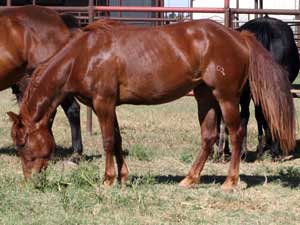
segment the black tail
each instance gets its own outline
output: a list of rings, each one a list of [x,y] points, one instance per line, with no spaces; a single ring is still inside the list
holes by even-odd
[[[76,17],[71,14],[60,14],[60,16],[61,18],[69,29],[78,28],[80,27],[79,22],[79,21]]]

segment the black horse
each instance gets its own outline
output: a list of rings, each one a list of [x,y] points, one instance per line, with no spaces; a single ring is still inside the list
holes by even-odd
[[[275,60],[287,71],[287,75],[291,83],[295,80],[298,74],[300,63],[298,50],[294,38],[292,29],[284,22],[278,19],[266,16],[266,17],[254,19],[249,21],[236,30],[241,31],[246,30],[252,32],[261,43],[272,55]],[[262,155],[265,150],[270,149],[273,158],[280,154],[280,149],[277,140],[273,140],[270,129],[263,114],[262,109],[258,104],[255,108],[255,113],[258,129],[258,145],[257,149],[258,157]],[[245,126],[247,126],[249,118],[249,106],[251,98],[249,85],[247,85],[241,97],[240,106],[241,104],[241,115],[244,120]]]
[[[289,79],[291,83],[296,79],[299,71],[300,63],[298,49],[295,42],[292,29],[284,22],[278,19],[267,16],[255,19],[249,21],[236,30],[241,31],[246,30],[254,34],[257,40],[270,52],[273,57],[286,71],[286,75]],[[270,130],[263,113],[261,106],[257,105],[255,107],[255,116],[257,123],[258,131],[258,135],[257,158],[260,158],[265,151],[270,150],[273,159],[279,156],[281,151],[277,140],[273,140]],[[242,93],[240,101],[241,111],[241,116],[243,123],[246,128],[250,117],[249,107],[251,99],[251,92],[249,83],[247,83]],[[224,143],[224,138],[225,128],[223,122],[220,127],[220,137],[218,141],[218,154],[222,154],[223,150],[225,155],[230,155],[230,152],[228,138]],[[243,157],[246,157],[247,147],[247,135],[245,135],[243,146]]]

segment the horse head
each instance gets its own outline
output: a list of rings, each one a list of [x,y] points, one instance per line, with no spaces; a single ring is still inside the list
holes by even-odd
[[[55,148],[55,143],[54,138],[51,131],[49,127],[41,125],[32,127],[26,124],[23,120],[21,116],[16,114],[12,112],[7,112],[8,115],[13,123],[11,134],[13,141],[17,148],[17,152],[21,160],[23,172],[25,179],[29,178],[32,174],[39,173],[47,167],[51,155]]]

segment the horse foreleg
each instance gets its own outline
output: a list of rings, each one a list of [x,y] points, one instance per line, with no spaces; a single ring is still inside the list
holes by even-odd
[[[179,185],[183,187],[189,187],[194,185],[198,183],[200,178],[201,171],[202,171],[206,161],[217,139],[218,135],[218,120],[217,122],[218,117],[219,107],[216,101],[211,92],[208,88],[204,87],[198,90],[195,89],[194,92],[197,102],[198,108],[198,116],[201,127],[201,147],[199,151],[198,155],[191,168],[187,176],[181,181]]]
[[[16,97],[17,102],[19,106],[20,106],[22,99],[23,95],[22,97],[23,94],[20,89],[18,85],[16,84],[15,84],[11,86],[12,90],[12,95],[13,93]]]
[[[18,81],[14,84],[11,86],[12,90],[12,92],[16,97],[19,107],[22,101],[23,96],[28,85],[30,81],[30,74],[26,73],[23,73],[21,77],[19,81]]]
[[[67,117],[70,124],[72,141],[72,147],[75,154],[72,158],[72,160],[76,161],[80,160],[80,155],[81,157],[83,149],[81,133],[80,116],[80,106],[73,97],[67,97],[61,104],[62,107]]]
[[[218,156],[220,156],[224,154],[226,138],[227,138],[226,135],[226,129],[225,124],[223,120],[224,119],[221,119],[220,124],[220,129],[218,143]]]
[[[243,139],[242,150],[242,154],[243,158],[245,158],[248,150],[247,147],[247,127],[250,115],[249,106],[250,106],[251,96],[249,84],[247,83],[242,92],[242,94],[240,98],[240,102],[241,110],[240,114],[242,123],[242,125],[244,128],[245,134]]]
[[[126,164],[124,158],[122,150],[122,138],[120,134],[120,131],[116,114],[115,115],[115,122],[114,126],[115,130],[115,153],[118,171],[118,179],[121,184],[125,184],[127,180],[128,176],[128,169]]]
[[[105,186],[109,186],[113,185],[116,175],[113,155],[115,151],[116,142],[115,125],[116,118],[115,117],[115,107],[114,100],[101,96],[93,98],[93,107],[97,116],[100,125],[103,143],[103,147],[105,152],[105,168],[104,179],[103,183]]]
[[[231,189],[238,184],[239,176],[239,171],[241,152],[242,145],[244,134],[244,128],[241,122],[241,121],[238,104],[234,103],[239,101],[230,101],[226,100],[228,101],[221,101],[220,104],[221,109],[224,120],[229,132],[231,144],[232,146],[232,152],[229,171],[226,179],[222,187],[225,190],[229,190]]]
[[[273,160],[274,160],[281,155],[279,154],[283,152],[282,151],[279,144],[279,141],[275,139],[275,141],[272,137],[271,131],[265,118],[262,112],[261,110],[261,112],[262,120],[261,118],[263,128],[264,130],[265,138],[265,142],[263,148],[264,152],[265,151],[269,149]]]
[[[262,111],[260,106],[255,106],[255,117],[257,122],[258,134],[258,139],[257,154],[257,158],[259,158],[263,155],[265,147],[266,141],[266,136],[264,139],[263,131],[263,127],[264,119]]]

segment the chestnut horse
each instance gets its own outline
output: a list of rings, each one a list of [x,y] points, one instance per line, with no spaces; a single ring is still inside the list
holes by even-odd
[[[246,32],[238,32],[210,20],[199,20],[190,22],[174,24],[161,27],[142,27],[111,25],[103,23],[103,27],[91,25],[73,39],[47,63],[36,70],[23,99],[19,115],[12,112],[7,113],[14,122],[12,129],[12,137],[20,153],[25,178],[46,167],[55,145],[53,137],[48,127],[51,114],[67,95],[72,94],[84,103],[92,107],[99,120],[106,157],[104,185],[113,185],[116,175],[113,155],[115,155],[119,182],[124,183],[128,177],[128,169],[122,154],[121,139],[115,107],[122,104],[159,104],[169,102],[179,98],[193,90],[198,104],[198,112],[201,129],[202,148],[188,174],[180,185],[186,187],[196,184],[199,180],[201,172],[218,134],[217,120],[221,112],[229,131],[232,147],[232,156],[228,175],[223,185],[223,189],[231,189],[237,185],[239,177],[240,154],[244,131],[240,118],[239,107],[240,93],[245,83],[249,78],[255,102],[261,104],[274,136],[278,138],[283,149],[288,150],[295,146],[294,127],[294,107],[287,76],[282,76],[283,70],[273,60],[267,51],[256,41],[254,36]]]
[[[70,28],[76,26],[74,18],[64,15],[61,16],[54,11],[46,8],[34,6],[27,6],[17,8],[0,10],[0,49],[0,90],[12,87],[19,103],[29,81],[32,71],[40,64],[46,61],[65,45],[71,37],[71,30],[66,26],[65,21]],[[79,105],[71,96],[64,99],[61,103],[70,123],[71,129],[73,150],[80,155],[82,151],[82,144],[80,126],[80,110]]]

